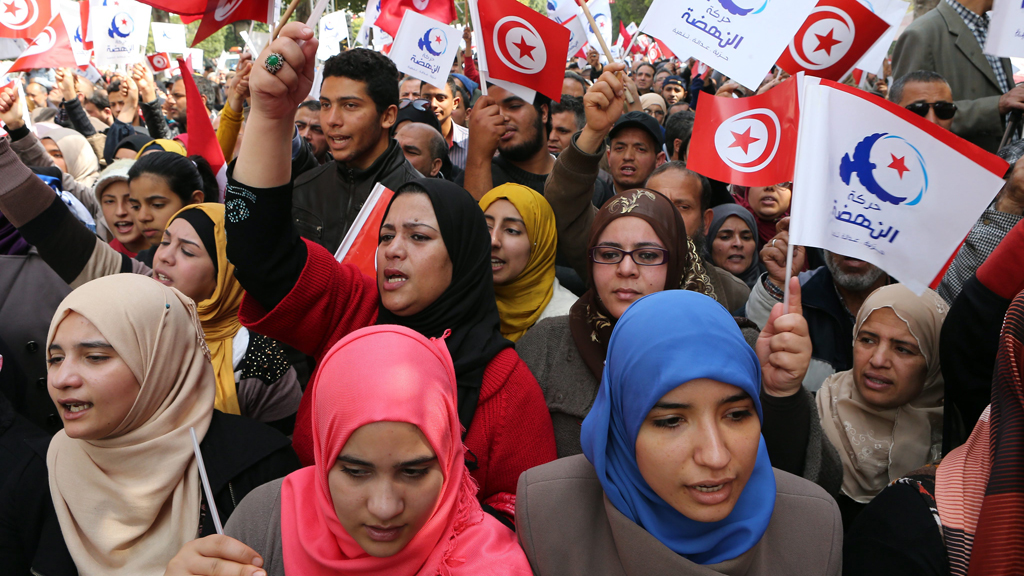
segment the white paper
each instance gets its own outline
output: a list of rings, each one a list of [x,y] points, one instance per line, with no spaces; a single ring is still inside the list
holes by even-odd
[[[152,22],[152,28],[155,52],[165,52],[169,54],[184,54],[187,47],[186,40],[186,26],[183,24]]]
[[[90,9],[95,11],[95,18],[90,11],[90,17],[95,27],[93,38],[96,61],[99,66],[105,66],[121,64],[125,65],[139,62],[142,57],[142,52],[147,43],[152,9],[148,6],[132,0],[118,0],[105,6],[91,5]]]
[[[406,10],[388,56],[394,61],[398,70],[434,86],[444,86],[459,48],[460,33],[453,27],[430,18],[412,10]]]
[[[707,64],[748,88],[756,89],[778,59],[816,4],[815,0],[654,0],[639,28],[643,32],[662,40],[677,56],[689,55]]]
[[[987,40],[984,49],[984,53],[1000,57],[1019,57],[1024,56],[1024,6],[1020,1],[1010,0],[995,0],[991,16]]]
[[[204,53],[202,49],[198,48],[187,48],[186,56],[191,55],[191,64],[194,71],[201,74],[204,69]]]
[[[316,56],[319,60],[324,61],[331,57],[341,52],[340,43],[344,40],[349,38],[348,33],[348,28],[344,11],[339,11],[323,16],[319,21],[319,45]]]
[[[570,39],[567,52],[567,60],[575,56],[587,43],[587,37],[586,30],[581,20],[582,16],[575,16],[562,24],[570,31]]]

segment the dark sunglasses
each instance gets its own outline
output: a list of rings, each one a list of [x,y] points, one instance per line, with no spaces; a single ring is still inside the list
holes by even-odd
[[[399,105],[399,109],[403,109],[411,105],[416,109],[422,111],[432,112],[431,104],[429,100],[419,99],[401,99]]]
[[[953,102],[941,101],[932,103],[924,102],[916,102],[905,106],[906,109],[919,116],[926,117],[930,108],[934,110],[936,117],[942,120],[948,120],[954,117],[958,107]]]

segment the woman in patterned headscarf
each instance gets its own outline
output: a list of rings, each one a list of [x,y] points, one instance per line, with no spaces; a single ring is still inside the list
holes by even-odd
[[[713,288],[692,242],[688,238],[682,217],[666,196],[652,190],[636,189],[611,198],[596,215],[588,244],[588,267],[589,289],[572,308],[569,315],[548,319],[535,325],[517,344],[517,350],[537,379],[544,391],[554,426],[559,458],[581,453],[579,427],[593,403],[601,377],[609,339],[615,323],[630,304],[644,295],[668,289],[683,289],[713,295]]]

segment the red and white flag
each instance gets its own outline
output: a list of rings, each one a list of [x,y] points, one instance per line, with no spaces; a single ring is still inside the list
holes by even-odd
[[[83,48],[87,50],[93,50],[93,43],[91,39],[91,33],[89,29],[90,2],[87,0],[82,0],[79,4],[81,27],[81,35]]]
[[[74,68],[78,66],[69,36],[62,19],[58,13],[44,28],[40,34],[34,38],[27,48],[12,65],[8,72],[25,71],[37,68],[56,68],[63,67]]]
[[[470,6],[478,39],[481,68],[488,78],[520,86],[543,94],[555,100],[560,100],[564,73],[564,64],[570,38],[570,30],[514,0],[470,0]]]
[[[166,53],[163,52],[150,55],[147,55],[147,59],[153,72],[159,72],[167,70],[171,68],[171,61],[169,55]]]
[[[188,139],[186,147],[189,155],[199,155],[208,161],[217,179],[222,197],[226,186],[226,163],[222,151],[206,109],[202,102],[202,97],[191,73],[181,73],[186,95],[186,101],[190,103],[187,109],[187,129]],[[192,70],[191,55],[188,59],[178,58],[179,68],[183,71]]]
[[[50,0],[3,0],[0,4],[0,37],[13,38],[32,39],[39,35],[52,19],[53,14]]]
[[[208,7],[208,0],[135,0],[141,3],[168,12],[180,15],[195,16],[202,16]],[[217,4],[216,0],[210,0],[210,3]],[[237,4],[241,4],[243,0],[237,0]]]
[[[889,24],[856,0],[820,0],[799,29],[777,62],[780,67],[792,75],[802,71],[817,77],[838,81],[850,73],[860,59],[889,28]]]
[[[275,3],[271,0],[208,0],[203,13],[202,20],[191,45],[193,47],[227,25],[240,20],[253,20],[265,23],[271,23],[274,15]]]
[[[705,93],[699,95],[698,106],[700,113],[696,116],[688,159],[689,168],[712,179],[745,186],[768,186],[792,180],[796,152],[796,140],[791,136],[796,133],[798,121],[798,81],[787,81],[761,95],[738,99],[718,97]]]
[[[376,253],[379,242],[379,233],[385,212],[394,194],[391,190],[378,182],[367,198],[348,231],[335,255],[335,259],[342,264],[354,264],[366,275],[372,278],[376,278]]]
[[[406,10],[411,10],[445,24],[453,22],[457,17],[456,9],[453,0],[380,0],[380,13],[373,25],[383,30],[392,36],[396,35]]]
[[[798,155],[793,182],[790,236],[791,244],[817,247],[877,265],[919,295],[928,286],[937,286],[946,263],[1002,186],[1008,163],[891,102],[885,101],[858,89],[827,80],[805,77],[802,91],[798,141]]]
[[[618,39],[617,44],[624,47],[630,45],[632,38],[632,36],[627,29],[622,21],[620,19],[619,31],[619,35]]]

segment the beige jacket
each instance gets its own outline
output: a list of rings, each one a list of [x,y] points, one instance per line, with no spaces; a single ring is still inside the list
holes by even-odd
[[[517,535],[537,576],[712,576],[722,574],[732,576],[837,576],[841,574],[843,529],[838,505],[826,492],[815,484],[775,469],[777,493],[772,519],[762,539],[750,550],[736,558],[715,565],[698,565],[675,553],[614,508],[605,496],[593,468],[583,455],[562,459],[528,470],[519,479],[516,503]]]
[[[995,74],[973,34],[961,17],[944,0],[940,0],[936,8],[913,22],[900,36],[896,43],[892,57],[893,77],[898,78],[907,73],[919,70],[933,71],[942,75],[951,87],[953,98],[958,108],[952,124],[952,132],[991,152],[995,152],[1003,136],[1004,122],[998,111],[998,101],[1003,92],[998,85]],[[1001,58],[1000,62],[1008,80],[1013,85],[1011,64],[1008,58]]]

